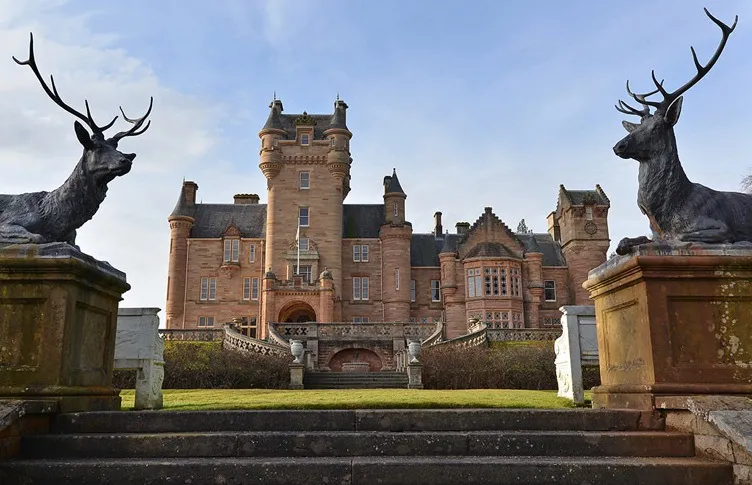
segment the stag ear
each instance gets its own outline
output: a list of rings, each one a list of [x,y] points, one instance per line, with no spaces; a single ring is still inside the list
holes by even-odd
[[[74,121],[74,129],[77,137],[79,141],[83,147],[90,150],[94,148],[94,145],[88,132],[78,121]]]
[[[623,119],[622,124],[626,131],[630,133],[637,129],[640,125],[629,122]]]
[[[683,96],[679,96],[675,101],[673,101],[666,111],[664,118],[668,123],[672,126],[676,124],[680,116],[683,99]]]

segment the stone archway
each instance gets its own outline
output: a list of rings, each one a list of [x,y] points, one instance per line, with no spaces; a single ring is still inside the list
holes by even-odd
[[[348,348],[336,352],[329,360],[327,367],[334,372],[342,372],[342,364],[353,362],[367,362],[369,366],[368,372],[377,372],[381,370],[383,366],[382,359],[377,353],[372,350],[364,348]]]
[[[316,322],[316,313],[313,307],[309,304],[302,301],[293,301],[285,305],[280,311],[278,321],[281,322],[293,323],[310,322]]]

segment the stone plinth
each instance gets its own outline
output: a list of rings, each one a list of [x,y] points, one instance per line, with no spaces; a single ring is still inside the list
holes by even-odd
[[[304,387],[303,381],[304,377],[305,369],[305,365],[298,363],[289,363],[290,376],[290,380],[289,389],[303,389]]]
[[[369,372],[370,368],[370,364],[367,362],[346,362],[342,364],[342,372],[348,373],[349,372],[357,372],[355,373]]]
[[[664,399],[668,396],[752,394],[752,245],[715,245],[686,244],[681,246],[648,245],[637,248],[635,254],[614,258],[590,272],[589,278],[584,284],[595,304],[600,358],[601,386],[594,388],[593,407],[652,409],[658,399]]]
[[[0,399],[56,401],[61,412],[120,409],[119,391],[113,388],[112,381],[118,306],[122,294],[130,288],[123,273],[63,243],[41,245],[13,245],[0,247]]]

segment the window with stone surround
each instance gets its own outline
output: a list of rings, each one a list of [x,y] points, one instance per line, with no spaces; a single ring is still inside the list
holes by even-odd
[[[249,262],[255,262],[256,254],[256,248],[255,244],[250,244],[249,249]]]
[[[395,290],[399,290],[400,282],[400,277],[399,268],[395,268]]]
[[[306,171],[301,171],[299,174],[299,188],[302,190],[306,190],[310,189],[310,172]]]
[[[251,279],[250,277],[246,277],[244,278],[243,279],[243,300],[250,300],[251,288]]]
[[[593,207],[591,206],[587,206],[585,207],[586,215],[586,220],[591,221],[593,220]]]
[[[467,281],[466,292],[468,297],[482,297],[482,291],[481,268],[471,268],[467,270]]]
[[[198,320],[198,327],[213,327],[214,325],[214,317],[200,316]]]
[[[368,245],[353,245],[353,262],[368,262],[369,258],[369,249]]]
[[[439,280],[431,280],[431,301],[433,302],[437,302],[441,301],[440,288],[440,284]]]
[[[259,279],[258,277],[254,277],[252,278],[251,291],[251,300],[258,300],[259,298]]]
[[[300,238],[298,243],[300,251],[308,251],[310,248],[310,242],[308,238]]]
[[[239,239],[224,239],[224,262],[239,262]]]
[[[555,280],[544,280],[544,301],[556,302],[556,295]]]
[[[511,278],[512,296],[520,296],[520,272],[518,268],[513,268],[510,270]]]
[[[200,296],[200,300],[205,301],[207,300],[212,301],[216,299],[216,278],[212,277],[201,277]]]
[[[357,317],[353,317],[353,323],[369,323],[369,317],[365,317],[355,316]]]
[[[411,302],[416,302],[416,282],[415,280],[411,280]]]
[[[294,271],[298,271],[295,273],[301,275],[304,282],[308,283],[312,283],[312,265],[301,265],[298,267],[296,263],[293,268]]]
[[[309,207],[299,207],[299,226],[302,227],[309,227],[310,218]]]
[[[336,145],[336,141],[335,137],[331,137],[330,140],[330,144],[332,148],[335,148]]]
[[[310,134],[308,133],[302,133],[301,136],[300,141],[301,139],[301,145],[306,145],[306,146],[310,144]]]
[[[369,299],[369,277],[353,277],[353,300],[358,301],[364,301]]]
[[[398,203],[395,202],[393,206],[393,213],[394,217],[398,217],[399,214],[398,209]]]

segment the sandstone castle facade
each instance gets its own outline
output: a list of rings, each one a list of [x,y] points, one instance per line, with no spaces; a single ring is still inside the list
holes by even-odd
[[[488,206],[473,224],[458,221],[454,233],[444,232],[440,212],[436,212],[432,234],[415,234],[407,217],[407,195],[394,171],[383,179],[384,199],[376,204],[344,204],[350,189],[351,133],[346,124],[346,103],[338,98],[332,115],[284,115],[282,102],[274,99],[266,125],[260,131],[261,146],[259,167],[267,179],[267,204],[261,204],[258,194],[236,194],[233,204],[205,204],[196,202],[198,186],[195,182],[184,181],[176,207],[168,219],[171,228],[166,310],[166,328],[185,329],[211,327],[240,318],[242,332],[251,337],[266,338],[270,321],[373,322],[445,321],[445,338],[467,334],[468,320],[480,320],[501,328],[538,328],[556,324],[560,305],[589,303],[582,285],[589,270],[604,262],[609,244],[607,218],[610,202],[601,188],[575,192],[560,186],[556,209],[548,217],[548,233],[514,233]]]

